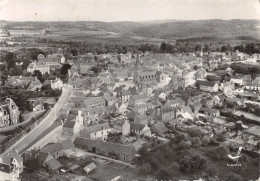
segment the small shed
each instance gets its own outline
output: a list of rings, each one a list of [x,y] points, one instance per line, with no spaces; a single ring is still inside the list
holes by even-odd
[[[88,174],[92,172],[93,170],[97,168],[96,164],[93,162],[91,162],[91,163],[84,167],[85,172]]]

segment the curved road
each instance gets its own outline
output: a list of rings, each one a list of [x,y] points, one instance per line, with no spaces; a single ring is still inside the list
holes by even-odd
[[[0,157],[1,157],[7,154],[12,150],[17,150],[19,154],[25,148],[38,136],[43,132],[56,120],[57,116],[57,114],[63,106],[67,99],[72,89],[64,87],[61,95],[59,99],[55,105],[51,110],[47,116],[33,129],[26,135],[16,142],[13,146],[9,147],[6,151],[2,153]]]

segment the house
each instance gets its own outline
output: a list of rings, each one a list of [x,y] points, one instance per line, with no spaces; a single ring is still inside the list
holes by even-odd
[[[122,89],[121,94],[120,96],[122,101],[124,102],[128,102],[130,98],[131,94],[131,93],[124,89]]]
[[[191,108],[193,112],[193,113],[197,113],[202,106],[202,105],[199,100],[198,101],[192,102],[189,103],[189,105]]]
[[[142,104],[148,101],[148,97],[144,94],[137,94],[139,95],[134,95],[130,97],[129,101],[129,105],[133,106],[136,105]]]
[[[13,125],[18,123],[19,119],[20,112],[19,112],[18,108],[14,102],[11,98],[6,98],[6,99],[0,106],[0,127],[8,126],[9,125]]]
[[[51,82],[51,88],[53,89],[57,89],[61,90],[63,86],[63,81],[61,79],[57,79]]]
[[[142,114],[143,115],[137,115],[134,120],[135,123],[144,124],[144,125],[148,125],[148,117],[146,115]]]
[[[81,131],[80,133],[82,137],[91,139],[95,139],[106,140],[108,134],[111,130],[110,125],[109,127],[108,123],[104,123],[102,124],[101,124],[90,126],[82,130]]]
[[[231,78],[230,82],[234,83],[235,85],[240,86],[244,85],[244,83],[245,83],[243,79],[243,75],[239,74],[235,74],[235,76]]]
[[[87,165],[83,168],[84,170],[87,174],[88,175],[92,172],[97,168],[97,165],[93,162],[91,162],[91,163]]]
[[[90,152],[94,152],[94,153],[103,155],[107,157],[111,157],[111,158],[120,160],[126,162],[131,162],[136,152],[133,146],[127,145],[116,144],[114,143],[101,141],[99,140],[93,140],[85,138],[77,137],[74,141],[75,147],[90,151]]]
[[[189,114],[191,113],[185,112],[183,112],[179,114],[178,117],[179,119],[184,120],[193,120],[193,117]]]
[[[166,99],[166,93],[161,89],[157,90],[154,90],[152,93],[158,98],[164,100]]]
[[[114,103],[114,105],[116,109],[118,114],[126,114],[127,112],[127,110],[128,104],[120,101],[118,101]]]
[[[71,140],[67,139],[57,143],[49,144],[43,147],[40,151],[44,153],[50,154],[51,155],[55,158],[60,158],[58,157],[63,156],[64,151],[68,149],[74,148],[74,144]]]
[[[257,84],[256,80],[255,82],[250,83],[246,85],[245,86],[245,90],[256,91],[260,91],[260,80]]]
[[[216,105],[217,99],[215,97],[209,96],[204,98],[200,101],[202,105],[202,107],[208,108],[211,108]]]
[[[222,79],[222,77],[217,75],[207,75],[206,78],[208,81],[221,81]]]
[[[27,72],[33,73],[35,70],[39,70],[42,74],[43,76],[46,72],[47,73],[49,74],[50,72],[50,65],[49,65],[45,63],[41,63],[41,62],[39,63],[33,62],[29,64],[27,68]]]
[[[40,97],[36,98],[32,98],[28,99],[28,101],[30,109],[31,110],[34,112],[35,111],[40,111],[46,109],[46,107],[51,105],[52,106],[54,105],[56,101],[55,102],[55,98],[49,97]]]
[[[23,171],[23,160],[21,156],[16,152],[14,152],[0,158],[0,174],[1,180],[20,180],[20,175]]]
[[[170,99],[166,101],[168,102],[165,103],[165,106],[177,107],[181,107],[185,105],[185,101],[181,98],[176,97],[171,100]]]
[[[153,108],[156,106],[154,104],[150,103],[143,103],[145,104],[136,105],[132,110],[138,114],[140,115],[145,114],[146,114],[146,111],[151,108]]]
[[[163,136],[165,132],[166,133],[168,131],[168,127],[167,129],[164,124],[161,122],[159,122],[151,126],[151,132],[156,134],[160,136]]]
[[[114,129],[118,132],[122,132],[122,136],[123,135],[125,136],[130,134],[130,124],[128,120],[126,119],[118,119],[114,121],[113,120],[113,125]]]
[[[42,84],[38,79],[36,80],[31,82],[28,88],[27,89],[27,90],[32,91],[34,91],[41,90]]]
[[[235,84],[232,82],[224,82],[220,84],[219,89],[219,90],[223,91],[223,93],[227,96],[233,96],[235,88]]]
[[[69,119],[65,121],[63,125],[63,134],[68,136],[70,137],[74,135],[74,134],[78,134],[82,128],[83,124],[83,122],[79,122],[81,121],[77,119],[69,120]]]
[[[84,101],[85,107],[88,108],[103,107],[105,107],[106,103],[106,100],[104,98],[100,97],[93,97],[89,98],[85,100]]]
[[[45,162],[46,166],[49,170],[57,171],[62,165],[59,161],[54,158],[51,159]]]
[[[195,77],[196,81],[198,79],[204,79],[206,76],[206,70],[203,68],[198,68],[200,69],[196,70],[195,75]]]
[[[161,117],[162,122],[169,122],[170,120],[175,118],[176,117],[176,113],[174,112],[176,112],[175,108],[171,107],[162,107],[161,110],[162,119]]]
[[[70,113],[71,107],[68,105],[64,105],[60,111],[59,112],[59,117],[62,119],[68,119],[69,111]]]
[[[130,125],[130,131],[137,134],[138,135],[150,136],[149,137],[151,136],[151,131],[149,127],[147,125],[136,123],[131,122]]]
[[[218,90],[218,86],[217,82],[211,81],[206,81],[198,80],[196,83],[198,86],[200,90],[208,92],[217,92]]]
[[[215,116],[213,117],[217,116],[220,116],[220,113],[218,109],[203,108],[202,108],[198,111],[209,116]]]

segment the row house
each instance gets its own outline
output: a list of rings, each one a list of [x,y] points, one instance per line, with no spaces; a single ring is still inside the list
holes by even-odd
[[[106,140],[108,135],[111,130],[111,129],[108,123],[104,123],[102,124],[101,124],[90,126],[82,130],[81,131],[80,133],[82,137],[92,139],[99,139],[104,141]]]
[[[35,70],[39,70],[42,74],[48,73],[49,75],[50,71],[50,65],[48,65],[45,63],[39,63],[33,62],[29,64],[27,68],[27,72],[33,73]]]
[[[206,81],[198,80],[196,83],[198,86],[200,90],[208,92],[218,92],[218,87],[219,87],[217,82],[211,81]]]
[[[139,95],[134,95],[130,97],[129,101],[129,105],[133,106],[136,105],[142,104],[148,101],[149,97],[148,99],[147,95],[143,94],[137,94]]]
[[[120,160],[126,162],[131,162],[136,152],[133,146],[127,145],[116,144],[114,143],[101,141],[99,140],[92,140],[90,139],[77,137],[74,141],[75,147],[90,151],[91,152],[98,154],[100,154],[111,158]]]
[[[91,97],[93,98],[89,98],[85,100],[84,101],[85,107],[88,108],[103,107],[105,107],[106,103],[106,100],[104,98],[100,97]]]
[[[151,137],[151,132],[150,128],[146,125],[138,123],[131,122],[130,125],[130,131],[140,136],[141,135],[147,136]]]
[[[142,104],[136,105],[133,109],[133,111],[140,115],[146,114],[146,112],[147,110],[155,107],[152,103],[144,103],[146,104]]]
[[[245,89],[248,90],[256,91],[260,91],[260,83],[253,83],[245,85]]]
[[[165,104],[165,106],[178,107],[186,106],[185,105],[185,101],[181,98],[175,98],[172,100],[168,100]]]
[[[161,117],[162,122],[168,122],[176,117],[176,112],[175,108],[171,107],[162,107],[161,109],[161,113],[162,117],[161,115],[162,119]]]

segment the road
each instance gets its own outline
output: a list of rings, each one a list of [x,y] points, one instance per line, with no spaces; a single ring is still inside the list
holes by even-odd
[[[17,150],[20,153],[25,148],[36,138],[50,126],[56,119],[57,118],[57,114],[63,106],[67,99],[71,91],[71,89],[67,88],[64,87],[61,95],[59,99],[55,105],[51,110],[47,116],[32,130],[26,135],[23,137],[12,146],[7,149],[4,153],[2,153],[0,157],[1,157],[8,154],[9,152],[13,150]]]

